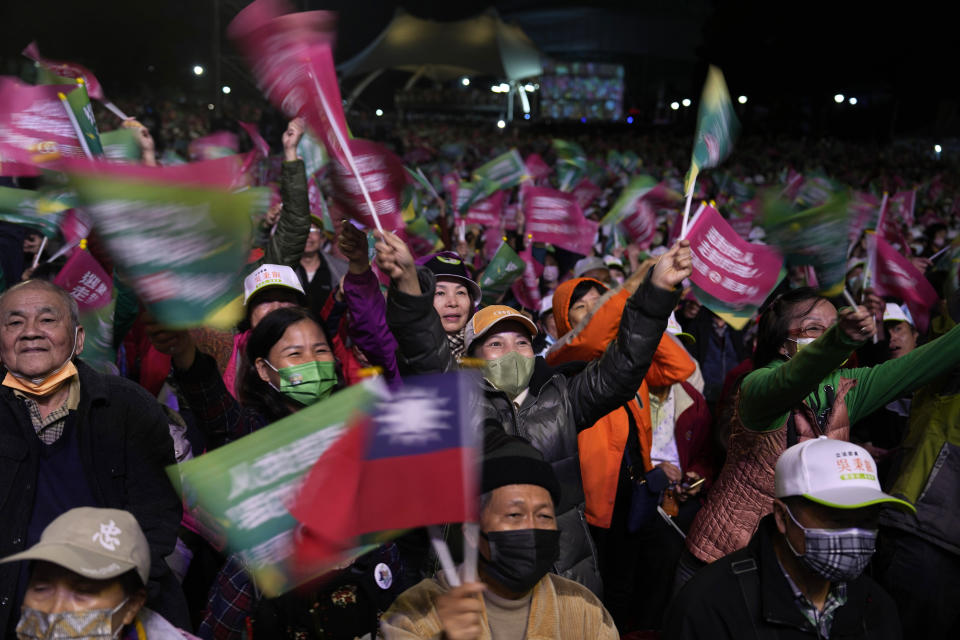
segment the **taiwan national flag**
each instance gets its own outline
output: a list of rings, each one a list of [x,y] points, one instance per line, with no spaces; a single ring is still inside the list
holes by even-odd
[[[477,520],[478,475],[476,439],[480,431],[476,418],[474,394],[479,387],[475,371],[406,378],[403,387],[382,397],[371,413],[358,415],[344,435],[321,456],[307,476],[289,512],[303,525],[297,539],[295,556],[299,561],[313,563],[353,547],[360,536],[374,532],[400,530],[424,526]]]

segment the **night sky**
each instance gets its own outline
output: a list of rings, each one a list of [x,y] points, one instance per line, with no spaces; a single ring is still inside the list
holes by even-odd
[[[701,26],[701,46],[693,53],[702,64],[690,73],[699,77],[676,79],[680,85],[698,86],[708,61],[722,66],[734,91],[750,93],[752,100],[784,113],[784,120],[827,101],[837,90],[864,96],[864,107],[871,105],[885,120],[895,115],[902,133],[959,133],[960,127],[956,113],[958,95],[952,22],[947,17],[949,3],[917,2],[890,4],[845,1],[789,3],[761,0],[701,2],[706,2],[708,16]],[[15,73],[19,50],[35,38],[45,56],[80,61],[93,69],[109,92],[130,92],[145,84],[198,92],[206,87],[188,71],[197,63],[208,65],[211,58],[214,8],[213,0],[92,0],[85,2],[44,0],[18,1],[4,0],[0,9],[0,57],[3,73]],[[296,0],[295,7],[340,11],[337,51],[338,62],[347,59],[363,48],[386,26],[399,3],[376,0]],[[503,13],[578,6],[600,7],[612,11],[684,11],[685,0],[650,2],[546,2],[522,1],[492,3]],[[413,0],[401,4],[414,15],[441,20],[464,18],[484,10],[490,3],[465,1],[449,2]],[[243,77],[242,64],[224,37],[222,79],[241,92],[254,90]],[[221,30],[245,4],[245,0],[219,0]]]

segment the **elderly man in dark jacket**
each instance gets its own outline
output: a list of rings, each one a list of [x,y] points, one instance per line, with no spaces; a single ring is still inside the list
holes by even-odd
[[[595,551],[584,515],[584,500],[577,449],[577,433],[632,398],[644,378],[680,293],[676,288],[691,271],[689,244],[684,240],[663,256],[648,278],[626,304],[617,338],[599,360],[593,361],[571,376],[551,368],[540,358],[534,358],[531,341],[537,330],[529,320],[506,307],[494,306],[481,311],[468,322],[465,339],[468,354],[485,360],[481,411],[484,418],[501,424],[506,432],[526,438],[552,464],[563,489],[563,499],[557,509],[557,523],[561,532],[560,555],[554,573],[577,581],[599,594],[602,589]],[[378,267],[393,279],[387,302],[387,321],[398,342],[398,361],[408,374],[451,370],[456,364],[432,300],[435,287],[431,273],[416,269],[407,248],[400,239],[391,234],[377,236]]]
[[[865,449],[854,444],[821,436],[786,449],[777,462],[775,474],[776,496],[772,513],[764,518],[746,548],[734,552],[699,570],[679,593],[667,610],[662,637],[673,640],[778,638],[785,640],[809,638],[897,640],[901,636],[895,601],[876,583],[862,573],[874,554],[881,503],[913,512],[913,505],[881,492],[875,461]]]
[[[163,469],[175,462],[173,445],[162,408],[144,389],[120,377],[99,374],[77,358],[83,349],[84,332],[78,321],[77,302],[50,282],[32,280],[17,285],[0,296],[0,355],[2,383],[0,393],[0,556],[7,556],[36,544],[44,528],[63,512],[75,507],[89,506],[128,510],[135,516],[149,542],[152,560],[148,594],[150,606],[180,626],[189,625],[185,599],[164,558],[174,550],[181,513],[181,504]],[[0,564],[0,636],[11,637],[28,577],[20,566]]]

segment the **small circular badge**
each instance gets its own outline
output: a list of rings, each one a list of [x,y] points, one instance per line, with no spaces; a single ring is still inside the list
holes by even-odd
[[[376,583],[381,589],[386,590],[391,587],[393,579],[392,571],[388,565],[384,563],[378,563],[374,570],[374,575]]]

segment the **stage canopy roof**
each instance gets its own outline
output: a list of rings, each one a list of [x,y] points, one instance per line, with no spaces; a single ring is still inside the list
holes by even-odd
[[[519,26],[505,24],[495,11],[491,10],[469,19],[453,22],[438,22],[417,18],[400,9],[386,28],[367,48],[338,68],[344,78],[389,69],[398,69],[441,80],[464,75],[482,75],[511,80],[517,80],[540,75],[542,70],[540,52]]]

